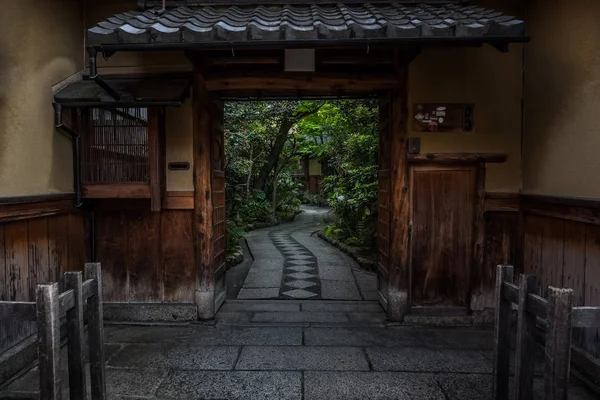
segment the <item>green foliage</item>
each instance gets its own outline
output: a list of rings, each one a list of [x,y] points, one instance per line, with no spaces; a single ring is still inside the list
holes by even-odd
[[[376,245],[377,197],[378,189],[377,174],[378,124],[378,104],[374,99],[332,101],[323,106],[317,113],[306,118],[298,124],[300,130],[308,139],[304,142],[303,151],[327,160],[328,174],[322,181],[322,190],[334,212],[336,219],[326,230],[326,234],[351,245],[369,252],[374,250]]]
[[[327,228],[327,234],[366,251],[372,250],[375,246],[377,213],[377,183],[378,105],[376,99],[357,100],[338,100],[325,102],[305,101],[263,101],[226,103],[225,111],[226,135],[226,181],[228,246],[230,236],[232,243],[236,242],[244,227],[258,221],[271,221],[275,218],[288,218],[296,214],[302,201],[318,205],[330,204],[337,219]],[[299,160],[306,155],[318,159],[326,166],[320,194],[308,196],[298,177],[294,175],[299,166]],[[285,142],[272,169],[272,154],[278,139],[281,144],[282,134],[286,135]],[[262,168],[269,171],[266,185],[255,185]]]

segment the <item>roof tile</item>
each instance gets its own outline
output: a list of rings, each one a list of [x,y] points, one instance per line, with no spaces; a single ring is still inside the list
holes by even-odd
[[[169,10],[153,9],[142,12],[134,11],[117,14],[88,30],[88,41],[91,46],[106,45],[137,44],[204,43],[215,41],[237,42],[245,41],[315,40],[356,39],[413,39],[434,37],[481,38],[517,38],[525,35],[525,22],[497,11],[474,6],[463,6],[451,4],[407,6],[394,3],[376,4],[338,4],[332,5],[295,5],[209,6],[194,8],[184,6]]]

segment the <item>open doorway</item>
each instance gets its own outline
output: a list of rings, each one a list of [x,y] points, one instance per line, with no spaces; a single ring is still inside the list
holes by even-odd
[[[378,166],[379,101],[375,98],[309,100],[224,101],[224,168],[225,184],[226,250],[228,255],[244,250],[244,261],[227,270],[227,299],[338,300],[378,300],[376,269],[377,262]]]

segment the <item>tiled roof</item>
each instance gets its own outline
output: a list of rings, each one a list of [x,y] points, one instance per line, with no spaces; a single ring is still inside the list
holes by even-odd
[[[431,38],[466,38],[486,40],[500,39],[513,40],[525,36],[525,22],[496,11],[475,6],[466,6],[454,4],[407,6],[394,3],[384,4],[338,4],[328,5],[267,5],[221,7],[209,6],[196,8],[180,7],[169,10],[153,9],[145,11],[131,11],[115,15],[88,30],[88,46],[129,44],[198,44],[210,42],[250,42],[361,40],[415,40]]]

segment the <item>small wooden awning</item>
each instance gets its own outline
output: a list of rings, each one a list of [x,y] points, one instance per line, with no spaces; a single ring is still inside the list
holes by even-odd
[[[144,11],[133,11],[117,14],[88,30],[88,46],[105,51],[131,50],[149,48],[171,48],[232,47],[236,45],[321,45],[397,43],[402,42],[502,43],[527,41],[524,22],[494,10],[452,3],[443,4],[437,3],[426,5],[405,5],[397,3],[347,4],[260,5],[179,7],[167,10],[155,8]]]
[[[55,94],[55,102],[68,107],[85,107],[104,106],[127,107],[168,106],[180,106],[190,94],[191,78],[187,77],[152,77],[128,78],[118,77],[114,78],[104,77],[104,82],[118,94],[118,100],[106,91],[103,87],[93,80],[87,79],[70,84]]]

